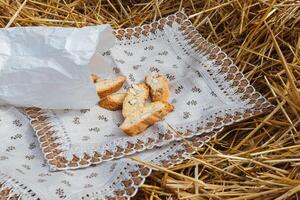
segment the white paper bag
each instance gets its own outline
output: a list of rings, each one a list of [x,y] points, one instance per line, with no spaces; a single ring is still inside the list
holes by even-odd
[[[76,109],[89,108],[96,104],[98,100],[94,84],[92,82],[90,75],[95,70],[89,67],[92,57],[98,54],[100,55],[114,45],[115,38],[109,25],[100,25],[81,28],[43,27],[20,27],[4,29],[0,29],[0,104],[11,104],[17,106],[35,106],[43,108],[60,109]],[[100,68],[102,63],[98,63]]]

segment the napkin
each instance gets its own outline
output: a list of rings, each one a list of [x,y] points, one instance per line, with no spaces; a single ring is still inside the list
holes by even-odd
[[[119,126],[124,120],[120,111],[110,111],[95,105],[89,109],[75,110],[26,109],[26,113],[30,119],[33,127],[40,139],[44,154],[52,170],[76,169],[99,163],[150,149],[156,146],[163,146],[175,140],[182,140],[182,138],[189,138],[219,129],[253,116],[269,111],[272,106],[262,95],[258,93],[233,63],[231,59],[217,46],[209,42],[200,35],[184,13],[178,12],[151,24],[125,29],[120,29],[115,31],[117,39],[115,45],[108,51],[102,54],[107,60],[105,67],[101,67],[100,77],[112,77],[120,75],[126,76],[127,80],[124,89],[135,83],[144,81],[145,75],[157,70],[166,76],[169,81],[170,91],[170,102],[174,107],[174,111],[168,114],[163,121],[157,122],[142,133],[131,138],[120,130]],[[108,62],[111,57],[111,64]]]
[[[0,29],[0,104],[11,104],[15,106],[34,106],[42,108],[61,109],[78,109],[89,108],[96,104],[98,100],[94,84],[91,79],[90,74],[98,70],[97,67],[88,67],[93,57],[101,57],[101,54],[114,45],[115,38],[109,25],[100,25],[81,28],[47,27],[19,27],[4,29]],[[98,62],[99,69],[104,63]]]
[[[104,163],[79,170],[74,170],[50,172],[39,145],[38,140],[35,136],[28,119],[15,108],[7,106],[0,107],[0,199],[44,200],[53,200],[60,199],[69,200],[124,199],[128,200],[135,195],[138,189],[142,184],[147,176],[151,174],[151,168],[140,164],[128,158],[125,158]],[[196,151],[216,133],[210,133],[205,135],[197,136],[183,142],[178,141],[163,147],[156,147],[150,150],[135,155],[136,159],[145,161],[160,166],[169,167],[182,162]]]

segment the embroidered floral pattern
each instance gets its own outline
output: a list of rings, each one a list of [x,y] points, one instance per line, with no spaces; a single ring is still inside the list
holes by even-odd
[[[22,125],[19,120],[14,120],[13,123],[15,126],[19,127],[23,126]]]
[[[79,117],[74,117],[73,122],[75,124],[80,124],[80,122]]]
[[[23,124],[22,128],[18,128],[11,124],[9,127],[0,126],[0,136],[3,142],[0,148],[5,149],[10,146],[15,146],[15,150],[7,156],[2,155],[0,150],[0,193],[2,198],[15,197],[17,199],[22,195],[22,200],[67,199],[108,199],[130,199],[141,185],[152,170],[145,166],[136,164],[129,160],[124,159],[91,167],[85,169],[69,171],[49,172],[39,148],[36,148],[36,139],[33,135],[32,129],[29,126],[29,121],[21,114],[15,115],[19,111],[15,111],[4,117],[9,118],[16,118]],[[194,152],[184,144],[180,142],[174,142],[170,145],[165,147],[160,147],[150,156],[146,157],[139,155],[141,158],[158,165],[167,167],[183,161],[190,154]],[[206,141],[213,135],[203,135],[192,138],[190,141],[196,151],[201,145]],[[11,140],[13,133],[23,135],[17,140]],[[80,188],[80,190],[74,190],[73,185]],[[28,179],[33,188],[28,187]]]
[[[117,124],[123,119],[118,116],[96,108],[85,114],[71,111],[53,116],[50,112],[36,108],[26,108],[26,113],[29,117],[38,137],[46,159],[53,170],[72,169],[83,167],[142,151],[155,145],[162,145],[181,138],[178,133],[187,138],[217,129],[270,110],[272,106],[267,100],[258,93],[254,89],[239,71],[230,58],[215,45],[210,43],[201,36],[183,13],[179,12],[151,24],[133,28],[116,30],[115,34],[118,39],[116,46],[111,49],[111,55],[116,62],[120,74],[127,75],[129,83],[138,82],[144,78],[145,72],[154,71],[159,71],[166,74],[171,83],[171,100],[175,105],[175,111],[168,116],[164,122],[152,127],[155,132],[147,131],[136,137],[125,137],[118,130]],[[80,126],[85,128],[86,132],[77,133],[66,127],[62,120],[68,115],[80,117]],[[73,141],[82,141],[84,134],[89,134],[89,139],[84,150],[77,148],[69,149]],[[102,118],[97,120],[106,127],[100,127],[100,134],[90,134],[97,125],[90,122],[101,115],[108,120],[103,124]],[[143,41],[139,52],[132,48],[130,44],[132,38]],[[113,142],[100,143],[111,135],[115,133]],[[165,38],[164,42],[155,43],[156,37]],[[88,145],[92,141],[97,141],[100,145]],[[176,132],[169,129],[167,124],[172,125]],[[142,66],[133,68],[134,64]],[[171,44],[176,47],[169,48]],[[114,74],[114,69],[110,72]],[[173,68],[174,64],[178,67]]]

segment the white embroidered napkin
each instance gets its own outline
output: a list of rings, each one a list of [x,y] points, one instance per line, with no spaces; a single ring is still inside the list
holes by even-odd
[[[1,144],[0,149],[0,197],[7,199],[12,198],[26,200],[48,200],[59,199],[76,200],[105,199],[113,200],[118,199],[122,199],[126,200],[135,195],[139,186],[143,183],[145,179],[150,173],[152,169],[136,163],[126,158],[114,161],[102,163],[101,165],[92,166],[84,169],[76,170],[49,172],[46,160],[43,157],[37,140],[31,127],[28,119],[16,109],[12,107],[0,107],[0,140]],[[182,162],[188,156],[203,145],[205,141],[209,140],[213,133],[204,136],[196,137],[189,141],[189,145],[177,142],[162,148],[154,149],[137,155],[138,158],[162,166],[170,166]]]
[[[25,111],[29,117],[38,137],[46,159],[52,170],[72,169],[85,167],[105,161],[142,151],[167,144],[175,140],[179,140],[212,131],[262,113],[273,107],[266,99],[253,88],[227,55],[218,47],[204,39],[193,26],[184,13],[179,12],[151,24],[138,27],[118,30],[114,32],[118,39],[115,46],[109,51],[104,54],[107,58],[112,57],[116,66],[102,68],[101,77],[112,77],[118,75],[125,75],[128,79],[126,87],[130,84],[143,81],[146,74],[152,71],[159,71],[167,76],[170,82],[171,94],[171,102],[176,109],[167,116],[165,120],[158,123],[148,129],[141,134],[131,138],[125,134],[117,127],[123,120],[120,112],[109,111],[96,106],[88,110],[43,110],[36,108],[30,108]]]

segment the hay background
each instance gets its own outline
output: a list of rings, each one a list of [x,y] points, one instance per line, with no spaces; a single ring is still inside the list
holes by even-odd
[[[152,174],[141,188],[135,199],[229,199],[300,199],[300,124],[300,97],[299,93],[300,83],[300,1],[293,0],[279,1],[250,0],[244,1],[234,0],[230,1],[220,0],[155,0],[151,1],[91,0],[30,0],[20,1],[0,0],[0,27],[49,25],[50,26],[83,26],[95,24],[110,23],[114,28],[134,26],[149,22],[177,11],[183,8],[203,36],[222,47],[233,59],[239,68],[262,94],[268,98],[276,107],[273,112],[235,125],[210,142],[187,162],[169,170],[163,169]]]

